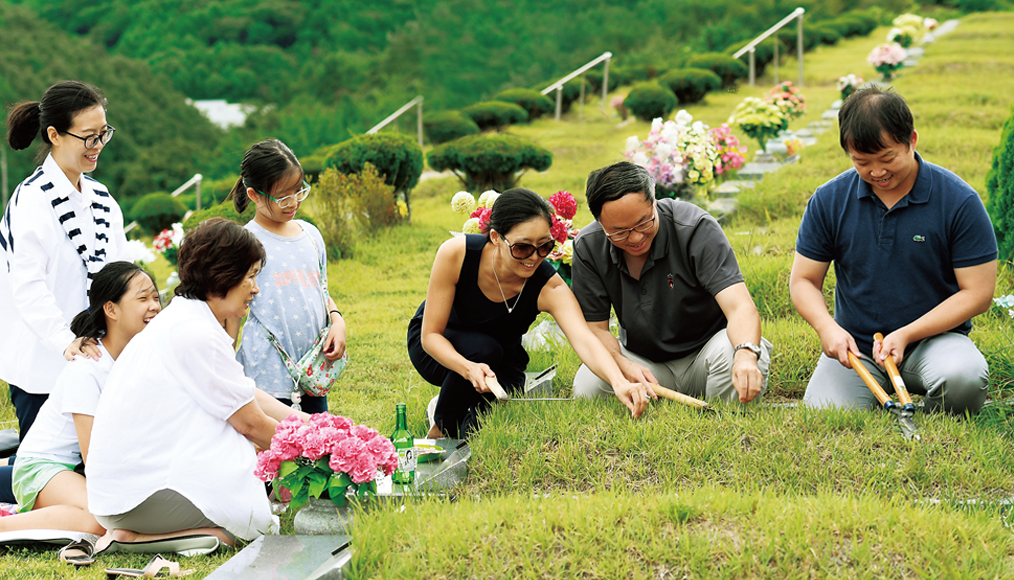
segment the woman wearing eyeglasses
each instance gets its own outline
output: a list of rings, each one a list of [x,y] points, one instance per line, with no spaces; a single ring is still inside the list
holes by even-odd
[[[43,143],[38,156],[43,163],[15,189],[0,222],[0,317],[5,329],[0,335],[0,378],[8,382],[23,440],[66,363],[75,355],[98,358],[102,355],[93,341],[75,337],[70,327],[73,317],[88,306],[88,295],[92,278],[104,264],[128,256],[121,210],[105,186],[85,174],[96,170],[98,159],[115,130],[106,121],[106,99],[96,87],[77,81],[65,81],[49,87],[40,101],[21,103],[10,110],[7,119],[7,143],[15,150],[27,149],[38,136]]]
[[[566,283],[545,260],[556,244],[550,233],[552,213],[547,201],[532,191],[518,188],[505,191],[493,204],[487,235],[466,234],[444,242],[438,250],[433,266],[426,297],[408,327],[408,352],[415,367],[425,380],[441,387],[428,437],[468,437],[477,426],[477,417],[495,399],[487,380],[492,378],[509,392],[522,389],[529,358],[520,341],[540,312],[550,312],[583,362],[614,387],[617,396],[637,418],[647,406],[645,386],[628,382],[586,324],[578,304]]]
[[[301,203],[310,193],[301,165],[291,150],[278,139],[270,139],[255,144],[245,154],[240,170],[241,175],[230,195],[238,212],[242,213],[252,201],[256,207],[256,216],[245,226],[262,243],[268,257],[257,278],[261,292],[251,304],[237,355],[246,375],[254,380],[259,388],[286,404],[309,413],[327,412],[327,396],[316,397],[300,393],[289,374],[278,350],[271,342],[272,337],[291,360],[297,361],[312,348],[328,321],[332,323],[323,346],[325,357],[333,362],[344,356],[346,344],[346,324],[329,295],[326,306],[322,294],[327,292],[326,265],[326,249],[322,236],[312,224],[295,218]]]

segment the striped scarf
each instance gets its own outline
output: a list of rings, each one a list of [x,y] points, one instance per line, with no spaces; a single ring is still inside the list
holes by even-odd
[[[89,292],[94,275],[104,266],[110,240],[109,236],[111,225],[108,219],[111,209],[106,200],[111,196],[98,182],[82,174],[82,180],[89,180],[92,200],[90,207],[95,228],[94,240],[87,240],[81,229],[81,218],[73,209],[69,197],[61,197],[51,181],[41,184],[38,189],[50,196],[50,204],[56,216],[69,239],[74,246],[87,271],[86,287]],[[41,166],[33,175],[18,186],[0,221],[0,245],[5,251],[8,273],[10,269],[11,256],[14,251],[15,240],[11,228],[11,210],[18,202],[21,189],[45,176]]]

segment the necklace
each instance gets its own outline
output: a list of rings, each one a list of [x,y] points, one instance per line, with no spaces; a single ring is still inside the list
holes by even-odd
[[[517,306],[519,302],[525,286],[527,282],[527,278],[525,279],[513,306],[508,306],[507,300],[499,281],[495,266],[495,253],[490,263],[491,264],[495,278],[506,308],[510,315]]]

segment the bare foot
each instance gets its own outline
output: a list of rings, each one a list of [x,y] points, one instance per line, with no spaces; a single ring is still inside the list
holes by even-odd
[[[213,527],[184,530],[160,534],[141,534],[133,531],[120,529],[110,530],[96,542],[95,553],[102,552],[114,541],[121,543],[132,543],[153,541],[191,535],[215,535],[224,545],[235,546],[234,542],[221,528]]]
[[[437,439],[445,437],[440,429],[435,425],[430,428],[427,434],[427,438],[432,439]]]

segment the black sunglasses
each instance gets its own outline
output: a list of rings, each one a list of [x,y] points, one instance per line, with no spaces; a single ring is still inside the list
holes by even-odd
[[[545,258],[552,252],[556,244],[556,240],[551,240],[536,247],[532,244],[524,243],[511,244],[505,236],[501,236],[510,249],[512,257],[518,260],[523,260],[528,258],[537,251],[540,257]]]

